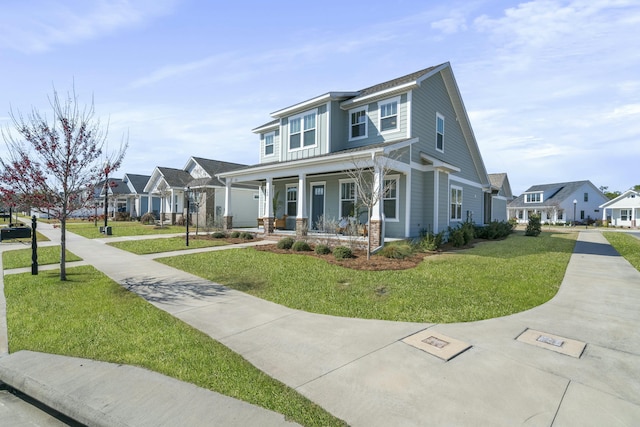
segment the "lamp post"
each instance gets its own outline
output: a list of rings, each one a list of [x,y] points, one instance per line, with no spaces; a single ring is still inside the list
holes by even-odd
[[[577,201],[575,198],[573,201],[574,212],[573,213],[573,224],[575,227],[576,213],[576,209]]]
[[[185,189],[186,205],[186,246],[189,246],[189,223],[190,197],[190,187],[187,186]]]

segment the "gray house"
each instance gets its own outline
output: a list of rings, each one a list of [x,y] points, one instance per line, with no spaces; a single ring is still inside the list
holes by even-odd
[[[494,216],[491,200],[494,195],[460,92],[449,63],[444,63],[353,92],[329,92],[273,112],[271,121],[254,129],[259,138],[260,161],[257,165],[218,174],[229,191],[231,185],[252,183],[260,186],[260,203],[258,215],[264,222],[265,234],[273,232],[276,221],[284,219],[283,225],[299,234],[322,229],[322,219],[352,217],[354,209],[359,203],[354,181],[346,171],[365,166],[373,169],[370,178],[375,184],[374,192],[380,195],[372,213],[370,234],[375,244],[381,245],[385,237],[402,238],[416,236],[423,230],[440,231],[468,220],[478,223],[489,222]],[[233,199],[228,199],[225,209],[228,225],[233,224]]]
[[[608,201],[607,197],[589,181],[580,181],[545,184],[532,186],[508,205],[509,216],[516,219],[521,223],[526,223],[532,214],[541,214],[541,221],[545,223],[557,223],[562,224],[579,222],[580,223],[598,219],[602,216],[600,205]]]
[[[508,203],[513,200],[513,196],[508,177],[506,173],[498,173],[494,174],[487,174],[491,185],[490,199],[485,201],[485,209],[488,209],[487,217],[489,217],[494,221],[507,221],[509,217],[507,207]]]

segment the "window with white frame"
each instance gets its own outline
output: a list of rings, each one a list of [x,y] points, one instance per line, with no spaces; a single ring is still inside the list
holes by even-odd
[[[621,209],[620,214],[620,220],[623,221],[627,221],[631,219],[630,217],[630,213],[631,211],[627,209]]]
[[[558,213],[558,220],[563,220],[564,218],[564,212],[563,210],[559,210]]]
[[[340,217],[354,217],[356,213],[355,211],[356,195],[356,191],[355,182],[351,181],[343,181],[340,185]]]
[[[436,112],[436,150],[443,152],[444,150],[444,123],[445,125],[444,116]]]
[[[293,150],[316,145],[316,111],[309,111],[296,116],[291,117],[289,120],[289,149]]]
[[[355,140],[365,138],[367,137],[367,106],[358,109],[350,110],[350,127],[349,140]]]
[[[398,106],[400,98],[398,97],[392,99],[379,102],[379,128],[380,132],[382,132],[398,130]]]
[[[542,193],[529,193],[525,194],[525,203],[537,203],[542,202]]]
[[[462,206],[463,192],[462,188],[453,186],[451,187],[450,204],[450,216],[451,220],[458,221],[462,221]]]
[[[398,207],[398,178],[390,178],[384,180],[383,195],[383,212],[386,219],[398,219],[397,211]]]
[[[287,216],[297,217],[297,186],[287,186],[286,191],[286,212]]]
[[[275,132],[271,132],[264,135],[264,154],[265,156],[269,156],[274,154],[274,146]]]

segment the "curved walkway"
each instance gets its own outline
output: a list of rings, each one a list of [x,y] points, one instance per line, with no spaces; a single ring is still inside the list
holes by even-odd
[[[155,262],[73,234],[68,235],[68,248],[124,286],[141,295],[153,304],[208,334],[242,355],[259,368],[297,390],[352,426],[475,425],[511,426],[520,424],[548,426],[589,425],[625,426],[640,424],[640,273],[614,251],[598,231],[581,232],[560,290],[550,302],[528,311],[501,318],[461,324],[422,324],[341,318],[297,311],[244,294]],[[473,346],[456,357],[445,361],[406,343],[403,339],[420,332],[425,336],[460,340]],[[577,341],[579,351],[572,356],[558,352],[572,344]],[[55,240],[57,234],[45,227],[40,231]]]

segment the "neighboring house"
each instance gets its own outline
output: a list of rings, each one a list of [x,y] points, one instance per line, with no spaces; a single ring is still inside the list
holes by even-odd
[[[160,208],[160,198],[151,196],[143,191],[150,178],[150,175],[143,175],[126,173],[121,181],[128,187],[128,192],[126,195],[126,211],[134,218],[140,217],[146,213],[151,212],[158,217]],[[151,205],[149,202],[151,199]]]
[[[186,194],[189,190],[190,204],[190,214],[193,222],[212,226],[217,223],[222,224],[223,207],[227,196],[225,186],[217,179],[216,174],[247,166],[245,165],[195,157],[191,157],[183,169],[156,167],[144,188],[144,192],[160,199],[160,213],[164,220],[168,220],[174,223],[179,216],[183,216],[186,210]],[[236,226],[241,227],[255,226],[257,222],[258,200],[257,186],[247,185],[233,185],[229,197],[234,199],[237,209],[235,215],[238,219]]]
[[[122,179],[110,178],[109,177],[107,189],[108,195],[107,199],[108,203],[107,211],[109,216],[114,217],[116,212],[125,212],[127,204],[127,197],[129,193],[129,189]],[[105,186],[103,180],[99,185],[101,186],[96,188],[96,190],[100,189],[100,192],[98,196],[95,200],[97,203],[97,215],[104,214]]]
[[[380,199],[373,209],[370,232],[374,245],[381,245],[385,237],[405,238],[419,235],[423,230],[439,232],[468,220],[481,224],[503,215],[491,213],[492,190],[482,158],[450,64],[445,63],[354,92],[329,92],[273,112],[273,120],[252,130],[259,136],[260,164],[217,175],[228,185],[253,183],[260,186],[260,202],[259,215],[263,220],[266,234],[273,232],[276,219],[285,220],[286,228],[295,229],[297,235],[322,228],[323,219],[338,219],[353,215],[353,207],[358,205],[354,182],[345,171],[363,163],[377,168],[373,176]],[[235,224],[233,199],[228,200],[224,210],[228,225]],[[392,170],[383,175],[382,162]]]
[[[493,221],[507,221],[509,217],[508,216],[507,206],[510,201],[513,200],[513,196],[508,178],[506,173],[499,173],[495,174],[488,174],[489,181],[491,185],[491,193],[485,194],[488,198],[485,202],[485,209],[489,208],[488,215],[484,215],[489,218]]]
[[[600,205],[608,200],[604,194],[588,180],[582,181],[537,185],[531,187],[521,195],[508,204],[509,217],[517,219],[521,223],[527,223],[531,214],[540,214],[542,223],[580,223],[601,218]]]
[[[602,212],[602,219],[608,221],[610,225],[626,227],[636,227],[640,226],[640,221],[637,220],[640,215],[640,191],[630,189],[619,196],[600,205]]]

